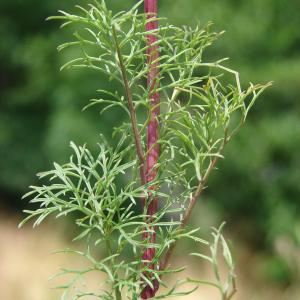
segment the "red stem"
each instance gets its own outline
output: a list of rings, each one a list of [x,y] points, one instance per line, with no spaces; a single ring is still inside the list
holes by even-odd
[[[152,45],[157,41],[157,37],[151,33],[147,37],[147,65],[150,67],[147,78],[147,86],[149,90],[149,99],[151,107],[151,114],[147,129],[147,144],[146,167],[146,179],[147,183],[151,182],[157,177],[157,170],[156,166],[160,152],[160,148],[157,142],[159,137],[159,125],[158,118],[160,113],[160,109],[159,105],[160,101],[160,96],[157,90],[159,82],[158,83],[159,73],[159,66],[157,61],[159,57],[158,45]],[[157,18],[157,0],[144,0],[144,8],[147,15],[147,19]],[[158,289],[158,281],[153,282],[154,288],[153,288],[148,285],[142,290],[141,297],[144,299],[148,299],[154,297]],[[147,215],[152,216],[157,212],[158,201],[157,197],[153,198],[150,193],[148,196],[147,206],[148,204]],[[144,252],[142,258],[145,261],[149,262],[148,267],[154,270],[155,266],[152,262],[155,256],[155,248],[147,248]],[[148,242],[155,243],[156,239],[156,233],[145,232],[143,235],[143,240],[147,240]],[[146,31],[158,29],[158,24],[157,20],[149,20],[146,25]],[[146,276],[151,278],[151,274],[144,274]],[[155,189],[156,187],[152,185],[151,189]]]

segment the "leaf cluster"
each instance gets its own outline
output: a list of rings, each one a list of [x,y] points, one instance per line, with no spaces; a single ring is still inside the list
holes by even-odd
[[[70,157],[70,162],[64,165],[54,164],[54,170],[38,174],[40,179],[48,179],[52,185],[32,186],[30,191],[23,198],[31,198],[30,202],[38,204],[40,208],[35,210],[25,210],[28,216],[19,226],[34,218],[34,226],[39,225],[46,217],[53,215],[57,218],[73,213],[76,217],[75,222],[78,227],[79,234],[75,237],[73,241],[85,239],[87,246],[86,251],[77,251],[68,249],[63,251],[79,255],[87,260],[89,267],[83,270],[75,270],[63,269],[59,276],[69,274],[74,276],[70,282],[61,288],[65,289],[62,299],[68,299],[75,287],[77,299],[87,295],[93,295],[105,299],[114,299],[113,290],[124,291],[125,287],[129,298],[138,297],[140,287],[146,283],[152,285],[152,281],[147,278],[142,274],[150,271],[140,258],[143,250],[147,247],[156,249],[155,261],[159,261],[165,251],[173,241],[186,237],[196,239],[193,232],[180,232],[176,231],[179,221],[166,221],[165,217],[170,214],[182,212],[182,208],[173,208],[169,196],[159,192],[151,191],[156,196],[165,199],[165,206],[149,219],[145,213],[146,209],[140,212],[136,211],[137,201],[149,192],[147,185],[141,186],[134,180],[125,181],[119,191],[117,187],[117,181],[120,176],[127,175],[133,172],[137,161],[123,162],[130,151],[130,146],[119,151],[125,139],[123,136],[116,150],[104,148],[103,144],[99,144],[99,154],[95,157],[84,147],[78,147],[73,143],[70,143],[75,155]],[[104,273],[106,278],[102,285],[108,284],[112,287],[111,292],[103,291],[96,294],[84,290],[79,281],[88,273],[96,271]],[[143,233],[158,231],[158,243],[152,243],[148,241],[141,241],[140,237]],[[108,255],[103,259],[94,258],[93,253],[105,247]],[[152,274],[159,281],[162,274],[174,272],[174,270],[157,271]]]
[[[224,59],[213,62],[203,62],[203,56],[206,48],[212,44],[221,33],[212,33],[210,24],[203,28],[177,27],[167,24],[165,20],[152,18],[161,23],[159,29],[148,32],[144,30],[148,17],[139,11],[142,0],[126,12],[112,14],[104,0],[83,7],[77,6],[78,13],[71,14],[63,11],[57,16],[49,18],[63,21],[62,27],[69,26],[75,29],[74,40],[65,43],[58,47],[59,52],[75,46],[79,51],[78,56],[65,64],[62,68],[91,68],[106,75],[108,79],[116,81],[125,91],[123,96],[119,91],[99,90],[101,98],[92,100],[87,106],[101,105],[102,112],[119,106],[131,117],[132,112],[128,106],[128,88],[138,117],[137,126],[143,144],[151,111],[149,100],[152,91],[144,85],[151,65],[147,64],[147,35],[154,35],[158,39],[153,46],[158,47],[161,56],[151,63],[159,65],[160,73],[154,89],[161,94],[160,135],[161,156],[155,168],[159,170],[157,178],[150,184],[159,188],[155,190],[140,181],[138,169],[140,162],[134,148],[135,137],[130,124],[118,124],[115,132],[120,141],[114,150],[103,141],[99,145],[99,153],[93,155],[85,146],[79,147],[71,143],[74,154],[66,165],[54,164],[54,170],[38,174],[39,178],[48,182],[41,186],[32,186],[31,191],[24,196],[39,205],[38,209],[25,211],[28,215],[22,224],[33,218],[37,226],[47,217],[51,215],[58,217],[74,214],[79,233],[75,240],[85,239],[87,247],[85,251],[66,250],[85,258],[91,266],[85,270],[63,270],[62,275],[71,274],[75,277],[64,287],[63,299],[68,299],[76,289],[74,300],[90,295],[103,299],[120,299],[120,293],[130,299],[138,299],[143,286],[148,285],[152,287],[155,280],[164,286],[163,275],[182,271],[158,268],[150,269],[149,264],[141,259],[141,255],[146,248],[156,249],[153,265],[158,266],[165,254],[176,241],[187,238],[199,243],[210,244],[197,236],[198,229],[185,229],[181,226],[186,214],[186,208],[203,188],[218,159],[223,157],[223,149],[243,123],[257,98],[268,85],[251,85],[243,91],[237,72],[223,65]],[[227,245],[219,230],[214,233],[214,242],[210,249],[212,257],[197,255],[212,263],[222,295],[228,295],[228,287],[233,285],[233,265]],[[78,283],[83,276],[96,270],[105,274],[106,279],[97,293],[87,291]],[[225,259],[230,269],[226,287],[222,286],[217,270],[216,253],[220,240],[223,247]],[[150,219],[146,214],[148,202],[142,210],[139,206],[140,200],[149,194],[159,198],[160,208]],[[155,298],[186,295],[177,291],[184,282],[179,281],[170,291]],[[104,246],[108,255],[100,260],[92,254]],[[146,232],[158,235],[156,242],[139,238]],[[150,278],[144,274],[152,274]]]

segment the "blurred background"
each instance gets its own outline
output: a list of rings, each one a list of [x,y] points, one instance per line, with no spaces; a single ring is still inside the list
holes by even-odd
[[[215,31],[225,30],[226,34],[208,51],[209,59],[214,60],[224,57],[230,57],[229,66],[240,71],[242,82],[264,83],[274,80],[274,86],[264,93],[251,113],[247,124],[226,149],[225,158],[210,179],[209,186],[193,216],[193,221],[203,226],[218,226],[224,219],[227,223],[226,234],[233,242],[238,267],[237,271],[239,292],[235,299],[292,300],[300,299],[300,196],[300,29],[300,0],[262,0],[210,0],[165,0],[160,2],[160,15],[177,25],[213,22]],[[59,72],[59,68],[68,58],[69,52],[57,55],[56,47],[70,36],[68,32],[59,29],[57,22],[45,22],[46,17],[55,14],[58,9],[67,10],[88,1],[72,0],[65,1],[57,0],[0,0],[0,300],[25,300],[58,299],[57,292],[51,290],[47,278],[71,258],[49,255],[53,250],[69,246],[70,236],[67,224],[49,222],[34,231],[28,226],[21,230],[16,227],[22,216],[21,210],[26,207],[26,201],[19,200],[29,185],[36,183],[36,172],[49,169],[53,161],[64,162],[69,156],[69,140],[80,144],[87,142],[91,148],[95,145],[100,131],[110,138],[113,125],[124,117],[117,111],[115,115],[99,115],[96,109],[82,113],[81,109],[95,94],[96,89],[107,86],[106,79],[90,71],[69,71]],[[204,288],[188,299],[218,299],[212,290]],[[135,1],[123,0],[112,0],[108,3],[115,10],[128,8]],[[177,259],[185,264],[190,263],[177,253]],[[206,270],[204,265],[200,277],[205,277]],[[197,266],[189,272],[199,272]]]

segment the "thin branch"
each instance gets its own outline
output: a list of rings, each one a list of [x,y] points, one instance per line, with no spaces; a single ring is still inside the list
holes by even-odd
[[[230,294],[228,295],[227,300],[231,300],[237,292],[236,282],[235,278],[233,278],[232,285],[232,290]]]
[[[193,196],[191,197],[188,208],[187,208],[184,216],[182,221],[178,228],[178,230],[183,230],[189,221],[194,208],[198,199],[201,195],[204,189],[209,176],[212,171],[215,167],[219,159],[219,156],[215,156],[213,160],[210,163],[202,179],[200,180],[196,190]],[[160,270],[164,270],[167,266],[169,263],[171,257],[177,244],[178,243],[174,242],[167,251],[163,260],[160,265]],[[225,129],[225,131],[222,145],[220,147],[218,152],[221,153],[225,147],[228,141],[227,133],[227,129]]]
[[[129,112],[130,112],[130,116],[135,142],[137,154],[140,162],[140,175],[142,183],[143,184],[147,183],[146,182],[145,171],[145,162],[144,153],[141,141],[140,133],[139,133],[137,120],[136,113],[133,101],[128,79],[127,77],[126,70],[120,48],[117,38],[115,27],[113,25],[112,30],[113,36],[115,44],[121,72],[128,104]]]

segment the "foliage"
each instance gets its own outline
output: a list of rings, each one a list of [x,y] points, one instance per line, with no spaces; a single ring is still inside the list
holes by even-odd
[[[156,38],[161,55],[159,59],[160,71],[160,85],[155,88],[163,97],[159,119],[161,128],[159,143],[163,151],[158,163],[159,175],[151,184],[160,187],[156,190],[140,182],[138,169],[140,162],[134,146],[137,139],[145,140],[145,131],[148,121],[150,91],[143,85],[151,66],[147,66],[146,43],[146,16],[138,11],[141,1],[128,11],[114,14],[107,8],[105,1],[98,1],[85,7],[77,6],[77,13],[72,14],[62,11],[60,15],[49,19],[63,20],[62,27],[71,26],[74,31],[74,39],[59,46],[58,51],[75,48],[75,57],[63,65],[62,69],[71,68],[88,68],[106,75],[107,79],[115,82],[117,89],[99,89],[100,98],[92,100],[86,107],[101,105],[102,112],[109,109],[111,115],[118,106],[129,116],[129,120],[115,128],[114,135],[119,141],[115,147],[110,147],[103,137],[100,143],[98,153],[95,157],[85,146],[79,147],[70,143],[75,154],[66,165],[54,164],[54,170],[38,174],[41,180],[48,179],[42,186],[32,186],[30,192],[24,195],[40,205],[38,209],[24,211],[29,215],[22,224],[33,218],[37,226],[47,217],[53,214],[58,217],[76,213],[76,224],[81,232],[75,239],[85,239],[88,248],[83,252],[68,250],[86,258],[92,264],[88,270],[64,270],[62,274],[74,274],[74,278],[64,289],[63,299],[67,299],[75,286],[75,300],[89,295],[104,299],[121,299],[121,295],[133,299],[140,298],[140,289],[149,284],[153,289],[156,280],[164,287],[164,274],[182,271],[169,269],[168,258],[176,242],[185,238],[208,244],[197,235],[198,229],[185,229],[193,208],[219,158],[223,157],[223,149],[244,123],[258,96],[268,85],[251,85],[243,91],[238,74],[224,65],[224,59],[208,62],[203,61],[203,53],[216,39],[220,34],[212,32],[209,25],[203,28],[176,27],[159,18],[160,28],[151,32]],[[229,288],[235,290],[232,258],[229,249],[219,230],[214,233],[214,241],[211,247],[212,258],[197,254],[211,262],[217,278],[216,286],[220,290],[222,299],[228,300],[232,298]],[[106,273],[107,279],[104,283],[109,288],[95,293],[82,290],[75,285],[82,275],[94,270]],[[158,197],[161,207],[150,219],[146,214],[149,202],[141,212],[137,212],[137,202],[147,194]],[[222,244],[224,258],[230,269],[227,283],[223,285],[220,278],[216,259],[218,243]],[[155,248],[154,271],[141,257],[144,248]],[[180,281],[165,294],[159,294],[156,299],[185,294],[177,291],[177,287],[186,281]],[[153,243],[147,240],[141,242],[140,238],[143,232],[158,232],[157,241]],[[103,243],[108,255],[101,260],[97,260],[92,253]],[[137,122],[138,137],[134,130],[133,111],[130,100],[136,110],[143,112]],[[123,174],[129,179],[119,184]]]
[[[290,256],[277,251],[277,243],[282,238],[289,239],[291,247],[299,246],[299,187],[299,165],[298,152],[300,141],[298,130],[300,61],[299,56],[299,0],[292,0],[287,4],[279,0],[220,1],[189,0],[189,5],[183,0],[176,0],[176,7],[171,0],[160,2],[160,13],[176,24],[194,24],[197,19],[203,24],[214,19],[218,28],[227,30],[226,38],[221,39],[205,54],[207,59],[225,55],[231,57],[243,75],[242,82],[265,82],[272,79],[276,85],[265,94],[264,99],[253,111],[244,129],[230,144],[225,160],[221,162],[222,172],[215,172],[210,185],[219,187],[207,191],[206,195],[220,219],[231,219],[232,229],[244,227],[243,237],[258,252],[268,249],[268,255],[280,255],[288,263]],[[80,114],[80,108],[85,105],[85,99],[96,98],[94,91],[101,85],[101,89],[116,88],[100,75],[96,76],[91,72],[84,70],[57,73],[58,67],[74,53],[67,52],[57,57],[54,47],[71,33],[67,31],[57,32],[55,24],[51,22],[43,23],[44,19],[55,12],[58,6],[68,11],[75,4],[75,0],[63,1],[54,0],[37,2],[33,0],[21,1],[1,0],[0,5],[0,55],[1,59],[0,80],[0,157],[0,189],[3,206],[21,205],[17,199],[27,185],[36,181],[33,175],[39,170],[49,168],[49,161],[65,161],[68,155],[68,140],[74,140],[78,145],[88,142],[90,149],[95,150],[94,136],[101,130],[106,132],[106,137],[110,139],[110,131],[115,121],[124,119],[122,112],[115,110],[114,116],[103,113],[100,120],[92,109]],[[134,1],[111,1],[110,6],[115,10],[128,8]]]
[[[214,274],[216,282],[210,282],[193,280],[193,282],[197,282],[201,284],[206,284],[211,285],[215,287],[220,291],[221,299],[231,300],[237,291],[236,287],[235,272],[235,263],[233,258],[229,247],[227,242],[222,235],[222,230],[224,226],[224,222],[218,230],[214,228],[212,233],[213,241],[209,243],[210,256],[199,253],[191,253],[190,255],[198,257],[207,261],[211,264]],[[227,274],[223,283],[222,275],[220,268],[219,255],[220,247],[222,250],[222,257],[225,262],[227,270]]]

